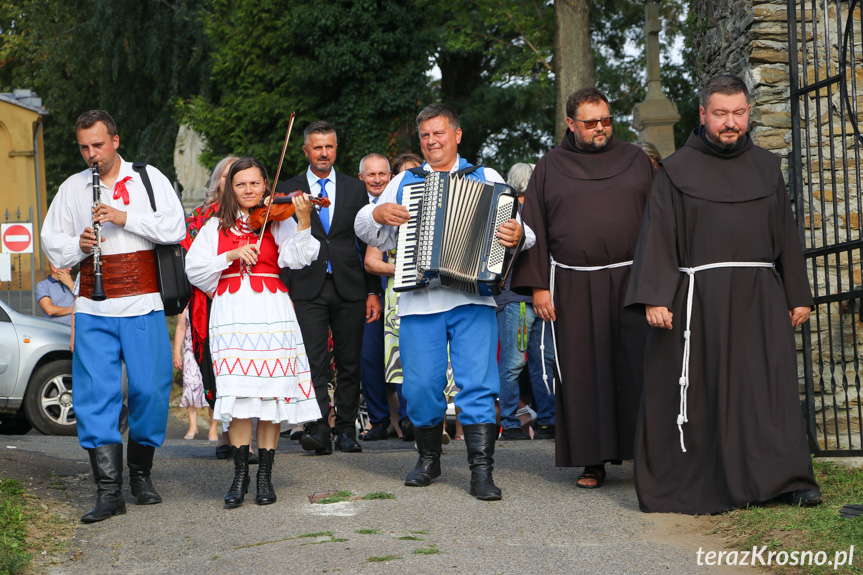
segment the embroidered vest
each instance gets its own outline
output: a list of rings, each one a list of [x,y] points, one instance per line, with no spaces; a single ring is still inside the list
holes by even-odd
[[[243,276],[248,276],[252,289],[256,292],[262,292],[265,285],[272,294],[277,291],[288,292],[287,288],[279,277],[278,249],[269,227],[264,234],[257,263],[250,269],[238,259],[232,262],[228,268],[223,271],[216,292],[219,296],[228,291],[233,294],[238,290],[243,280]],[[219,232],[218,254],[223,254],[240,246],[257,242],[257,236],[253,233],[240,233],[234,227],[227,232]]]

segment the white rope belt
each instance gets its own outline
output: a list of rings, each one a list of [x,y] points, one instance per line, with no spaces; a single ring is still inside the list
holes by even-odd
[[[689,268],[682,267],[678,270],[689,275],[689,282],[686,307],[686,327],[684,333],[684,348],[681,375],[679,379],[680,391],[680,407],[677,422],[680,435],[680,443],[682,452],[686,452],[684,438],[683,423],[688,423],[688,414],[687,393],[689,385],[689,363],[691,347],[691,333],[690,329],[694,296],[695,274],[702,271],[720,268],[774,268],[774,263],[758,262],[718,262],[720,263],[707,264]]]
[[[558,262],[550,255],[550,297],[553,306],[554,303],[555,269],[559,267],[573,271],[588,272],[604,270],[631,266],[633,261],[620,262],[601,266],[569,266]],[[542,367],[543,365],[543,381],[549,394],[554,390],[556,392],[554,379],[552,383],[551,391],[548,386],[544,351],[545,347],[544,341],[545,337],[545,324],[543,327],[540,349],[543,356]],[[558,374],[563,377],[558,358],[559,356],[556,341],[556,333],[552,322],[551,330],[555,355],[555,362]],[[544,320],[544,324],[549,323]]]

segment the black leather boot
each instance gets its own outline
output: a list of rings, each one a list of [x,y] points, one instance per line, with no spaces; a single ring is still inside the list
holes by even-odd
[[[232,458],[234,462],[235,470],[235,474],[231,485],[224,499],[225,508],[235,508],[241,506],[244,500],[244,496],[248,491],[249,482],[250,482],[248,461],[249,449],[249,445],[244,445],[237,447],[232,446]]]
[[[258,457],[259,461],[259,466],[257,476],[257,491],[255,499],[255,503],[259,505],[268,505],[276,502],[277,497],[272,485],[271,477],[274,460],[275,450],[273,449],[267,450],[263,449],[259,449]]]
[[[82,523],[92,523],[102,521],[116,515],[126,514],[125,502],[122,493],[123,447],[121,443],[108,445],[87,449],[97,488],[96,505],[80,519]]]
[[[470,494],[481,500],[489,501],[502,499],[502,491],[493,483],[493,459],[495,442],[498,434],[498,426],[493,423],[463,425],[464,439],[468,455],[468,460],[471,471]]]
[[[127,465],[129,469],[129,483],[132,494],[136,499],[138,505],[148,505],[161,503],[162,499],[153,487],[150,475],[155,447],[141,445],[129,437],[127,451]]]
[[[431,480],[441,475],[440,460],[442,445],[443,422],[436,425],[425,427],[412,427],[419,456],[415,469],[408,474],[405,481],[406,486],[424,487],[430,485]]]

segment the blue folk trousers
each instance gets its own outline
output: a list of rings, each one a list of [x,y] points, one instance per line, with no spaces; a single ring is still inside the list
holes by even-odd
[[[407,401],[407,413],[415,426],[426,427],[435,425],[443,421],[447,404],[444,392],[447,382],[447,343],[450,343],[450,356],[456,385],[461,389],[455,396],[455,404],[461,411],[459,418],[462,424],[496,423],[495,400],[499,391],[499,379],[496,367],[497,327],[494,307],[479,305],[463,305],[448,311],[425,315],[410,315],[401,318],[399,345],[404,376],[403,393]]]
[[[126,364],[128,380],[129,437],[139,444],[156,447],[162,444],[166,432],[170,392],[173,374],[171,352],[164,311],[153,311],[145,315],[128,317],[107,317],[75,313],[75,345],[73,357],[73,405],[77,421],[79,443],[86,449],[123,442],[117,423],[123,403],[122,378],[122,361]]]

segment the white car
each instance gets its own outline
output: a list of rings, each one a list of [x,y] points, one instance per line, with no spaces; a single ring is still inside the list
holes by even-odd
[[[25,433],[33,427],[45,435],[77,435],[76,421],[72,403],[72,354],[69,348],[71,329],[67,324],[18,313],[0,299],[0,434]]]

